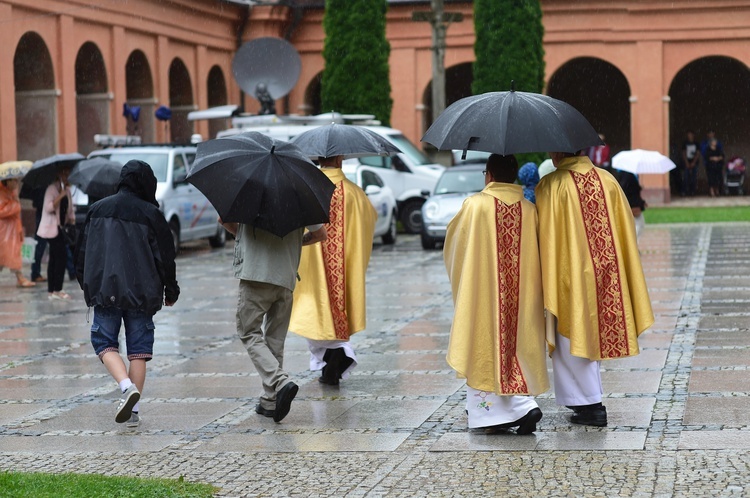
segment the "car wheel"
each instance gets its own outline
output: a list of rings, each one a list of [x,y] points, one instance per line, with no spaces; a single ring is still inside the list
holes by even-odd
[[[424,201],[422,200],[412,200],[405,203],[402,210],[401,221],[407,233],[413,234],[420,233],[422,226],[422,217],[421,208]]]
[[[391,216],[389,228],[387,232],[381,237],[383,244],[391,245],[395,244],[397,235],[397,216],[395,210]]]
[[[179,253],[180,243],[180,232],[179,223],[176,219],[172,219],[169,223],[169,228],[172,235],[173,242],[176,256]]]
[[[435,249],[437,243],[436,239],[433,238],[421,231],[420,235],[422,248],[426,250],[430,250]]]
[[[212,248],[221,248],[225,246],[226,242],[226,230],[220,225],[218,225],[217,232],[215,236],[209,238],[209,243]]]

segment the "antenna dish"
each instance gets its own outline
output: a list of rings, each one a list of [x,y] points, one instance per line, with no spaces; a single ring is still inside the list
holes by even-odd
[[[301,59],[295,48],[289,43],[281,38],[271,37],[262,37],[244,43],[236,53],[232,62],[232,72],[237,83],[245,93],[257,98],[258,85],[264,85],[264,89],[274,100],[279,99],[287,95],[297,83],[301,68]]]

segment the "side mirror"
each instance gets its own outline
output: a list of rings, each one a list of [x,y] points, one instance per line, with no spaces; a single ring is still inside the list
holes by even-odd
[[[397,171],[408,173],[411,173],[411,171],[402,158],[397,155],[391,158],[392,167]]]
[[[366,195],[375,195],[379,194],[382,190],[381,187],[377,186],[378,185],[371,184],[366,187],[365,190]]]
[[[429,197],[431,195],[429,190],[423,190],[420,192],[423,197]]]

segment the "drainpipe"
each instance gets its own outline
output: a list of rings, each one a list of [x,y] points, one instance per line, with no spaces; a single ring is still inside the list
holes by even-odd
[[[237,52],[241,47],[243,42],[243,35],[246,27],[249,21],[251,5],[247,5],[242,14],[237,28],[236,37],[236,48]],[[238,114],[244,113],[245,94],[241,87],[239,90],[239,107],[235,112]]]
[[[285,0],[280,2],[280,4],[288,7],[292,11],[291,22],[283,34],[283,39],[289,42],[297,29],[301,23],[304,16],[304,7],[300,5],[294,0]],[[284,111],[286,115],[290,115],[290,101],[289,94],[286,94],[283,99]]]

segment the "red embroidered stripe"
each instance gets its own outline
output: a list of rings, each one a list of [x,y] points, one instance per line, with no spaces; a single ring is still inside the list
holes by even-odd
[[[330,303],[336,339],[349,340],[348,318],[346,312],[345,285],[345,270],[344,263],[345,259],[344,234],[344,191],[343,182],[338,182],[331,200],[329,216],[330,222],[326,225],[327,233],[327,239],[322,242],[322,251]]]
[[[600,352],[601,358],[615,358],[630,353],[626,333],[627,328],[617,255],[615,250],[613,230],[608,215],[608,209],[602,183],[596,171],[592,169],[586,175],[570,171],[577,189],[591,258],[593,266],[596,286]]]
[[[496,199],[496,234],[499,312],[498,319],[498,342],[499,346],[498,377],[502,394],[521,394],[529,392],[516,354],[519,304],[522,210],[520,201],[509,206]]]

